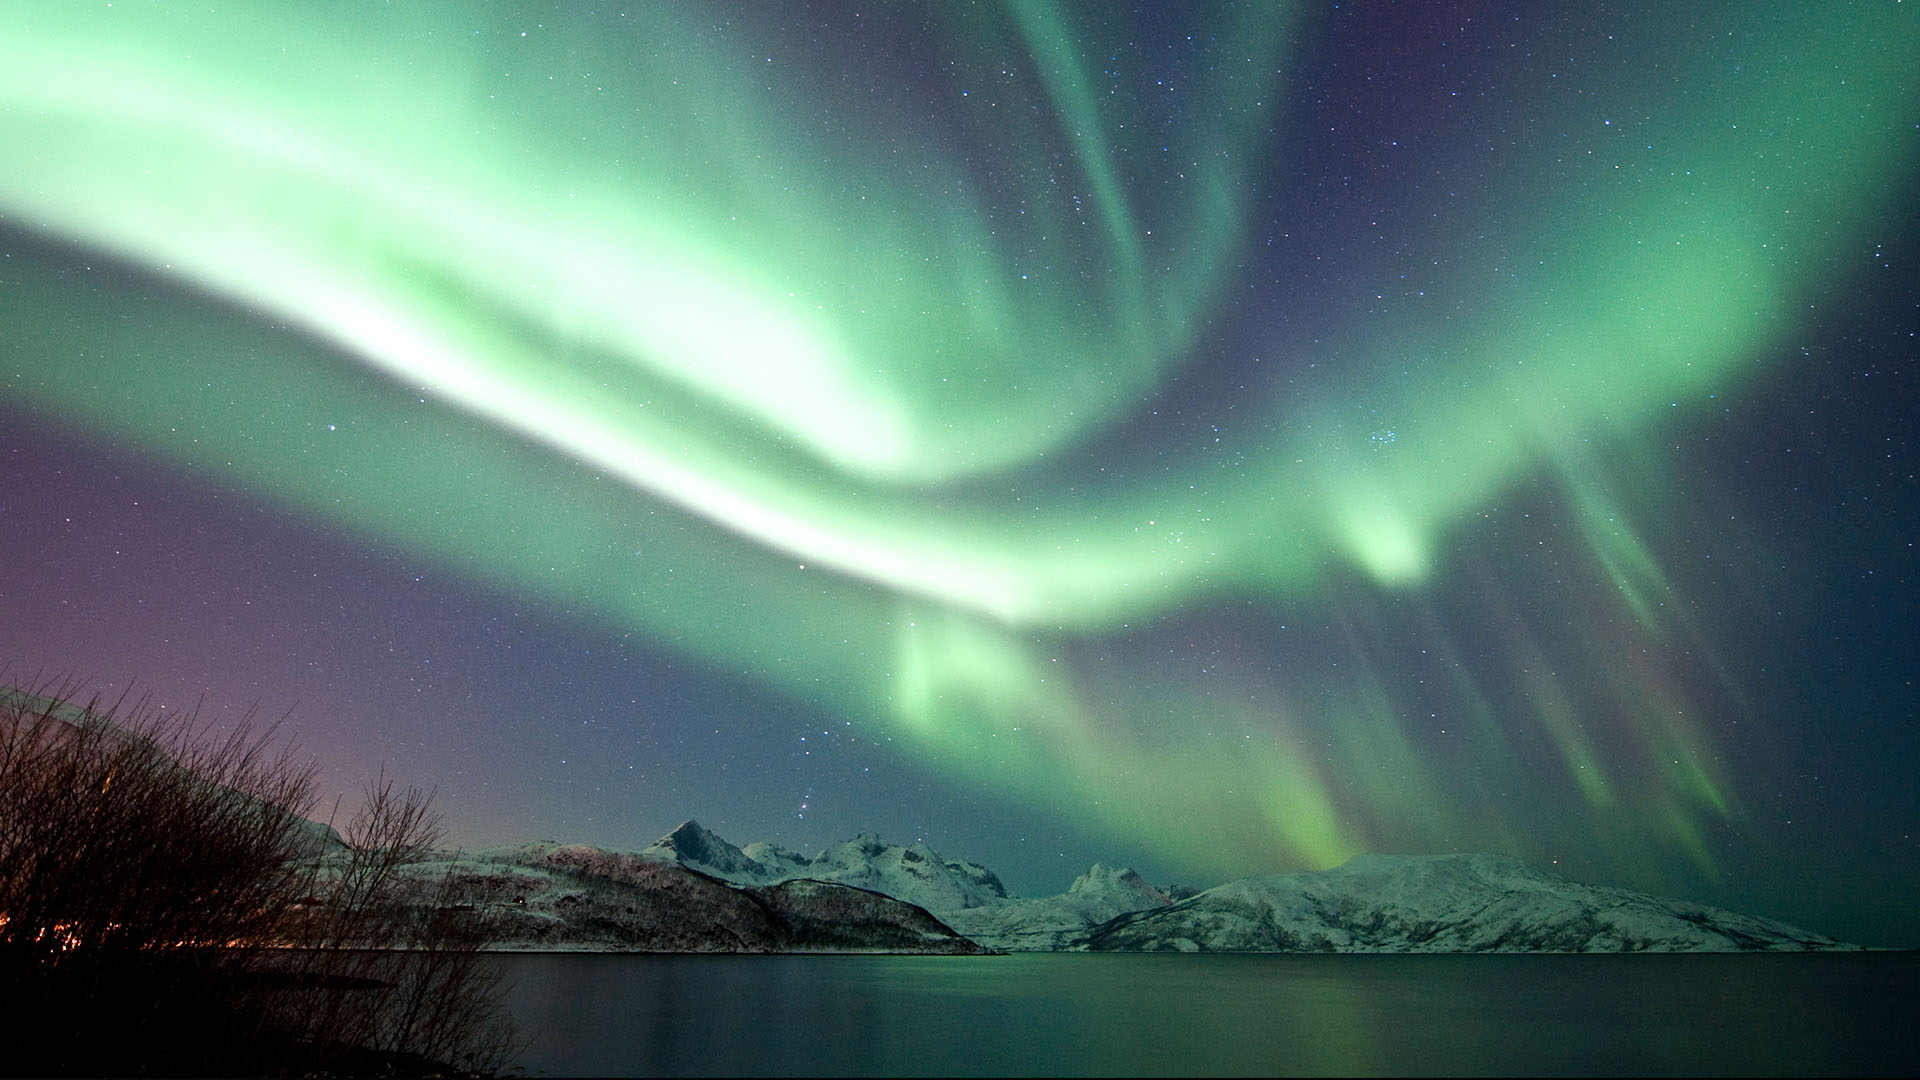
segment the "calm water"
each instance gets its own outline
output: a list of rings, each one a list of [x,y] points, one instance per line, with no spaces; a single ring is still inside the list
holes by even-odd
[[[1031,955],[971,958],[834,956],[726,957],[558,955],[507,956],[511,1013],[532,1042],[518,1062],[531,1075],[841,1074],[1082,1075],[1117,1074],[1913,1074],[1920,1069],[1920,956],[1884,953],[1783,956],[1299,956]]]

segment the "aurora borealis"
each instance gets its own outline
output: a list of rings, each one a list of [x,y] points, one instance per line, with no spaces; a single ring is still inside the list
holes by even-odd
[[[1889,883],[1920,884],[1912,667],[1911,269],[1920,17],[1905,3],[1621,9],[1248,4],[1135,14],[1012,2],[916,7],[654,4],[615,8],[8,5],[0,14],[0,449],[6,450],[0,658],[190,704],[279,711],[343,790],[377,770],[438,788],[458,840],[490,844],[546,835],[635,849],[690,815],[734,838],[809,848],[870,828],[1000,868],[1021,891],[1053,891],[1097,858],[1189,880],[1335,863],[1358,851],[1500,850],[1598,879],[1914,942]]]

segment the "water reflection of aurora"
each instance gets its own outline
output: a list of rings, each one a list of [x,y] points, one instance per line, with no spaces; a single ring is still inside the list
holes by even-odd
[[[1744,806],[1722,744],[1751,710],[1717,650],[1760,572],[1733,554],[1725,594],[1689,594],[1659,553],[1659,536],[1707,521],[1666,451],[1779,364],[1830,259],[1863,241],[1910,171],[1914,19],[1896,4],[1851,9],[1848,20],[1728,3],[1711,19],[1662,11],[1465,29],[1443,46],[1401,26],[1405,55],[1342,24],[1263,3],[1181,27],[1112,22],[1040,2],[975,11],[714,18],[689,4],[531,19],[450,9],[250,4],[232,12],[13,5],[0,12],[0,211],[13,226],[86,248],[229,305],[227,321],[101,318],[102,286],[34,275],[8,283],[9,395],[193,469],[216,470],[297,514],[399,543],[473,580],[507,584],[886,731],[926,768],[1222,868],[1336,861],[1359,848],[1666,851],[1711,867],[1710,831]],[[1369,64],[1399,81],[1372,103],[1327,100]],[[296,326],[314,341],[262,354],[247,333],[252,323]]]

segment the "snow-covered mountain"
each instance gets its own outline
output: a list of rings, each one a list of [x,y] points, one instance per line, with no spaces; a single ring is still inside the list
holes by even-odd
[[[1007,897],[1003,884],[993,872],[979,865],[945,858],[922,843],[905,846],[889,844],[870,832],[831,847],[810,859],[774,845],[759,842],[740,849],[690,820],[639,853],[645,857],[674,862],[736,884],[763,885],[804,878],[873,890],[939,913],[979,906]]]
[[[977,864],[947,859],[920,841],[904,847],[885,843],[874,833],[863,833],[852,840],[827,848],[809,863],[807,877],[866,888],[903,898],[937,913],[979,906],[1006,898],[1005,888],[995,873]]]
[[[958,954],[984,951],[917,906],[866,889],[809,880],[735,885],[669,860],[575,845],[541,843],[460,854],[437,852],[402,868],[413,904],[472,909],[484,915],[495,930],[497,948],[597,951],[726,952],[866,951]]]
[[[1193,896],[1155,888],[1130,870],[1096,864],[1060,896],[1011,899],[997,875],[979,864],[946,858],[923,843],[895,846],[868,832],[809,857],[766,843],[739,848],[689,820],[636,855],[545,842],[467,854],[429,852],[402,867],[404,904],[481,912],[498,926],[508,947],[710,952],[830,950],[953,952],[1055,950],[1176,951],[1457,952],[1807,951],[1851,947],[1778,922],[1644,893],[1575,883],[1499,855],[1360,856],[1333,870],[1244,879]],[[87,717],[84,710],[0,687],[0,722],[50,724],[56,736]],[[348,858],[344,841],[328,826],[302,821],[293,851],[323,876]],[[143,738],[113,729],[108,738]]]
[[[867,833],[809,859],[765,844],[739,849],[689,821],[646,850],[648,857],[667,859],[746,885],[811,878],[873,890],[922,907],[954,930],[989,949],[1005,951],[1625,952],[1790,951],[1846,948],[1832,939],[1773,921],[1633,891],[1575,883],[1504,856],[1477,854],[1425,856],[1362,855],[1335,869],[1238,880],[1181,900],[1125,869],[1096,865],[1061,895],[1032,899],[1007,897],[997,875],[975,864],[950,860],[920,843],[902,848]]]
[[[936,913],[951,927],[972,939],[999,951],[1054,951],[1082,946],[1093,929],[1124,913],[1159,909],[1173,903],[1168,893],[1147,883],[1135,871],[1097,864],[1072,883],[1067,893],[1043,899],[1005,899],[964,909]]]
[[[1773,921],[1628,890],[1578,884],[1500,855],[1400,856],[1362,855],[1333,870],[1247,879],[1226,884],[1167,907],[1119,916],[1089,933],[1085,948],[1106,951],[1520,952],[1680,952],[1797,951],[1847,948],[1831,939]]]
[[[1129,870],[1096,865],[1059,896],[1010,899],[995,874],[979,865],[945,858],[923,844],[892,845],[868,833],[809,858],[765,843],[739,848],[690,821],[636,855],[575,845],[535,844],[458,856],[440,853],[408,868],[424,902],[442,878],[454,883],[452,902],[494,914],[509,947],[711,952],[829,950],[921,952],[1016,951],[1457,952],[1696,952],[1829,950],[1849,946],[1785,924],[1674,899],[1569,881],[1500,855],[1360,856],[1335,869],[1240,880],[1179,900]]]
[[[784,879],[734,845],[708,830],[695,821],[688,820],[640,852],[640,856],[658,861],[674,862],[709,875],[739,884],[770,884]]]
[[[1167,905],[1172,899],[1130,870],[1095,865],[1063,895],[1037,899],[1010,899],[998,875],[978,864],[947,858],[924,844],[894,845],[869,832],[832,846],[811,858],[763,842],[737,847],[689,820],[641,852],[644,857],[670,861],[740,885],[765,885],[804,879],[857,887],[881,893],[926,909],[947,925],[989,949],[1008,951],[1047,951],[1079,945],[1093,928],[1119,914]]]

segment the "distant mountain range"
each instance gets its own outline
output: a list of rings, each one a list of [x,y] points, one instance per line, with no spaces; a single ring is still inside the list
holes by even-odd
[[[423,898],[435,883],[450,882],[454,902],[497,915],[508,948],[696,952],[860,951],[963,953],[986,951],[1118,951],[1430,953],[1815,951],[1853,947],[1782,923],[1640,892],[1574,883],[1504,856],[1477,854],[1422,856],[1362,855],[1333,870],[1242,879],[1190,896],[1155,887],[1130,870],[1096,865],[1057,897],[1010,898],[997,875],[981,865],[946,858],[921,843],[900,847],[867,833],[808,858],[771,844],[734,845],[690,820],[637,854],[547,843],[461,854],[439,853],[407,868]]]
[[[641,854],[615,853],[585,846],[535,843],[468,854],[437,853],[404,868],[418,901],[473,908],[492,917],[501,948],[603,951],[764,953],[810,951],[968,954],[988,951],[949,928],[921,907],[871,890],[798,877],[760,883],[733,883],[670,860]]]
[[[922,843],[894,846],[867,832],[809,858],[769,843],[736,846],[690,820],[636,854],[544,842],[465,853],[428,852],[399,868],[404,905],[472,910],[487,915],[503,948],[675,952],[871,951],[929,953],[1004,951],[1353,952],[1381,953],[1814,951],[1855,948],[1783,923],[1633,891],[1575,883],[1504,856],[1477,854],[1421,856],[1360,855],[1337,869],[1242,879],[1202,892],[1157,888],[1129,869],[1095,864],[1063,894],[1042,898],[1010,898],[997,874],[982,865],[947,858]],[[77,724],[87,713],[60,701],[0,687],[0,718],[44,715]],[[337,872],[346,844],[331,827],[305,822],[296,846],[324,872]]]

